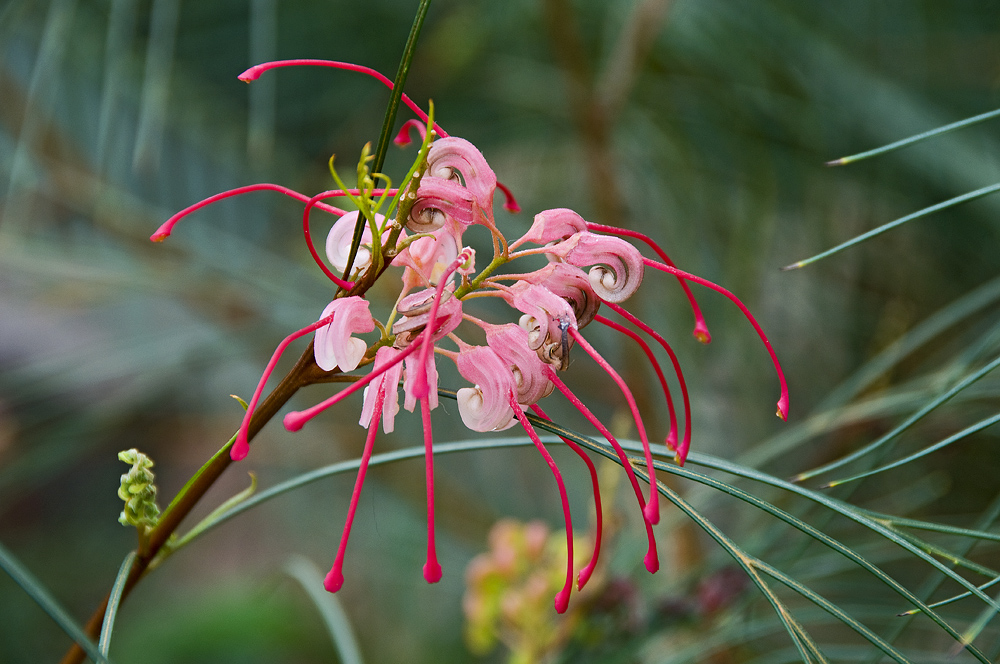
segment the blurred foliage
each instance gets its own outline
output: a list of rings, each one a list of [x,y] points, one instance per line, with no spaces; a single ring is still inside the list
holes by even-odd
[[[833,460],[876,439],[1000,351],[997,268],[1000,198],[991,197],[926,218],[801,271],[775,270],[894,218],[1000,180],[995,123],[986,123],[853,166],[827,170],[822,163],[997,107],[1000,42],[992,3],[663,0],[437,0],[429,14],[406,91],[418,102],[433,98],[442,126],[478,145],[526,211],[497,221],[525,231],[536,210],[571,206],[592,220],[643,230],[661,241],[680,266],[729,287],[755,311],[785,366],[793,396],[788,426],[772,417],[777,388],[766,355],[737,311],[712,293],[698,293],[715,339],[708,348],[696,344],[680,290],[651,276],[630,307],[675,343],[694,395],[694,448],[783,476]],[[118,450],[137,446],[156,459],[161,497],[169,497],[230,437],[243,412],[228,395],[248,396],[277,341],[316,317],[332,293],[302,247],[298,204],[263,192],[216,204],[183,222],[168,243],[152,246],[147,237],[171,213],[220,190],[269,180],[309,193],[329,188],[329,154],[353,155],[377,136],[388,91],[360,75],[307,68],[274,71],[249,87],[235,79],[248,65],[271,58],[325,57],[394,71],[417,3],[381,0],[366,3],[286,1],[183,3],[178,0],[5,0],[0,15],[0,538],[82,623],[109,587],[135,535],[117,525]],[[345,477],[294,492],[236,519],[169,559],[121,608],[111,652],[114,661],[329,661],[332,646],[304,599],[278,572],[293,552],[329,564],[352,485]],[[352,537],[341,598],[367,661],[463,661],[462,573],[500,515],[560,523],[558,499],[545,465],[528,450],[500,449],[443,457],[438,463],[442,583],[428,587],[422,581],[423,474],[412,460],[374,469]],[[642,529],[627,520],[607,560],[622,597],[592,616],[600,637],[563,655],[572,661],[781,662],[800,658],[774,613],[724,552],[676,512],[665,509],[662,570],[652,578],[641,568]],[[929,620],[895,618],[909,607],[866,572],[749,506],[674,477],[667,482],[735,541],[841,606],[921,661],[973,661]],[[876,512],[988,530],[996,487],[996,430],[986,429],[950,448],[830,494]],[[251,465],[265,487],[325,463],[357,456],[364,440],[351,404],[292,436],[273,423],[256,439]],[[960,591],[900,548],[788,491],[731,480],[860,551],[920,595],[942,600]],[[0,662],[52,661],[70,641],[6,576],[0,576]],[[997,411],[1000,378],[989,374],[904,433],[889,455],[862,461],[855,471],[919,450]],[[792,593],[779,592],[796,616],[835,661],[876,661],[872,646]],[[983,584],[998,550],[959,534],[908,531],[971,559],[965,575]],[[566,378],[606,421],[618,412],[589,363],[577,361]],[[593,339],[636,385],[656,386],[639,353],[594,330]],[[241,472],[229,471],[190,523],[246,486]],[[419,422],[410,419],[377,443],[384,449],[418,443]],[[985,604],[966,600],[947,606],[949,619],[964,630]],[[566,463],[574,506],[587,501],[586,473]],[[439,441],[468,436],[443,414],[434,421]],[[997,628],[988,626],[975,644],[996,657]],[[637,391],[655,429],[666,428],[653,400]],[[716,582],[724,599],[709,611],[701,597]],[[392,174],[409,159],[393,149],[385,169]],[[546,408],[566,423],[575,418],[556,404]]]

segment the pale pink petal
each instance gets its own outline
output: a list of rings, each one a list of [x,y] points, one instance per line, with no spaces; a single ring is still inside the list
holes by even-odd
[[[457,257],[461,247],[462,226],[455,221],[447,221],[441,228],[433,232],[433,237],[424,237],[414,240],[393,259],[393,265],[404,267],[403,286],[408,290],[418,287],[437,286],[442,274]]]
[[[562,370],[568,367],[569,355],[572,339],[568,333],[568,329],[578,327],[573,310],[565,300],[543,287],[521,281],[508,289],[510,305],[524,314],[518,323],[528,332],[528,347],[536,351],[541,361]]]
[[[533,223],[528,232],[512,244],[510,248],[514,248],[526,242],[542,245],[566,239],[578,232],[587,230],[587,222],[575,211],[565,208],[557,208],[543,211],[535,215]]]
[[[414,393],[414,382],[419,366],[419,354],[413,354],[404,361],[406,369],[403,388],[404,392],[404,408],[410,412],[414,411],[418,401]],[[438,375],[434,355],[429,355],[426,368],[426,376],[429,390],[428,395],[429,405],[432,410],[438,407]]]
[[[372,373],[383,372],[364,390],[364,400],[359,424],[366,428],[370,425],[372,417],[377,394],[384,385],[385,393],[385,400],[382,415],[383,431],[390,434],[394,429],[394,417],[399,412],[398,393],[398,388],[403,366],[401,362],[385,368],[389,364],[401,354],[400,350],[387,346],[383,346],[377,351]]]
[[[642,281],[644,269],[643,257],[635,247],[620,238],[600,235],[583,231],[547,249],[546,254],[578,267],[593,266],[589,272],[590,282],[596,293],[603,300],[617,303],[625,300],[635,292]]]
[[[596,294],[586,273],[578,267],[565,263],[555,262],[535,272],[523,276],[523,281],[542,286],[567,301],[572,308],[579,328],[583,328],[593,320],[601,304],[601,300]]]
[[[417,233],[431,232],[445,225],[446,221],[453,220],[466,226],[476,223],[477,204],[473,193],[457,182],[426,175],[421,181],[417,196],[406,223],[408,229]]]
[[[516,392],[514,378],[506,362],[489,347],[463,345],[456,362],[460,374],[476,386],[472,388],[463,388],[458,391],[458,402],[459,412],[463,422],[469,429],[480,432],[495,431],[508,428],[516,422],[509,400],[511,394]]]
[[[398,349],[407,346],[423,332],[428,322],[436,293],[436,289],[427,289],[407,296],[398,303],[397,310],[402,316],[393,326],[392,331],[396,336],[395,345]],[[446,289],[440,303],[436,318],[437,326],[434,330],[433,341],[436,341],[455,329],[462,321],[462,302],[453,296],[451,290]]]
[[[329,261],[336,269],[342,271],[346,268],[353,236],[359,213],[355,211],[343,215],[333,226],[327,237],[326,246],[326,253]],[[361,245],[358,250],[353,268],[364,271],[371,264],[373,239],[370,228],[366,221],[362,236]],[[375,214],[376,222],[381,226],[384,220],[383,215]]]
[[[333,320],[327,325],[316,330],[314,342],[314,354],[317,365],[326,372],[338,367],[344,372],[352,371],[357,368],[367,349],[367,343],[362,340],[354,338],[352,334],[372,332],[376,327],[369,310],[369,302],[358,296],[336,299],[324,309],[321,319],[333,314]]]
[[[485,327],[487,343],[510,367],[515,380],[518,403],[528,405],[534,404],[551,393],[555,386],[545,377],[543,364],[535,352],[528,347],[528,333],[516,324],[511,323],[502,326],[490,325]]]
[[[446,180],[451,180],[461,183],[471,192],[480,209],[491,213],[494,193],[497,183],[495,174],[480,151],[469,141],[455,137],[437,139],[431,146],[428,153],[428,175]]]

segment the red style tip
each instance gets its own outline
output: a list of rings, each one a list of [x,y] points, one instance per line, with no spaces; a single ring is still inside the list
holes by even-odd
[[[428,561],[423,567],[423,575],[427,583],[431,584],[439,582],[442,577],[442,570],[437,561]]]
[[[650,500],[643,509],[643,514],[646,521],[652,525],[655,525],[659,523],[660,517],[659,502]]]
[[[170,236],[170,232],[166,230],[158,230],[150,236],[150,240],[157,243],[162,242]]]
[[[231,449],[230,457],[234,461],[241,461],[248,455],[249,447],[247,439],[245,435],[239,436]]]
[[[570,592],[570,588],[565,588],[558,593],[555,597],[554,604],[556,612],[559,614],[565,613],[568,607]]]
[[[283,419],[283,424],[287,431],[295,432],[300,430],[308,419],[301,411],[292,411],[285,415]]]
[[[592,561],[587,567],[580,572],[577,578],[577,586],[578,590],[582,590],[591,577],[596,565],[596,561]]]
[[[344,578],[341,569],[332,569],[325,578],[324,583],[324,588],[331,593],[336,593],[343,586]]]
[[[694,329],[693,334],[697,341],[706,345],[710,343],[712,338],[710,333],[703,321],[698,321]]]
[[[649,550],[644,558],[644,564],[649,573],[654,574],[659,570],[659,561],[655,550]]]
[[[256,65],[246,70],[238,76],[238,80],[248,83],[257,80],[262,72],[260,65]]]
[[[787,421],[788,409],[788,395],[786,394],[781,397],[777,403],[777,408],[776,415],[784,421]]]

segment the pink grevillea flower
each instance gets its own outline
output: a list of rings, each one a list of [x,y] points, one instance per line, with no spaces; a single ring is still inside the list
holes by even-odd
[[[351,245],[355,229],[360,213],[355,211],[343,215],[332,227],[327,237],[326,244],[326,255],[332,265],[340,272],[346,269]],[[352,268],[364,272],[370,265],[372,260],[373,244],[373,236],[370,228],[366,222],[362,235],[362,239]],[[384,217],[376,213],[375,220],[380,227],[384,224]]]
[[[518,275],[522,281],[541,286],[566,301],[573,310],[579,330],[586,327],[596,316],[602,301],[591,285],[588,275],[577,267],[565,263],[555,262],[537,271],[524,275]]]
[[[608,302],[621,302],[630,297],[638,289],[643,277],[643,257],[632,245],[618,238],[582,231],[546,249],[546,255],[557,258],[577,267],[593,266],[589,272],[589,279],[594,290],[601,299]]]
[[[490,347],[472,346],[462,343],[455,363],[459,372],[465,379],[474,384],[472,388],[462,388],[457,392],[459,413],[466,427],[476,432],[500,431],[508,428],[516,423],[510,403],[510,395],[517,396],[517,388],[514,377],[507,363]]]
[[[432,232],[432,236],[416,238],[393,259],[393,265],[406,268],[403,273],[403,291],[407,292],[415,287],[432,287],[438,284],[445,270],[458,256],[461,246],[461,230],[455,221],[446,221],[441,227]]]
[[[512,251],[525,242],[542,245],[567,239],[576,233],[587,230],[588,226],[586,221],[575,211],[565,208],[557,208],[543,211],[535,215],[533,223],[528,232],[509,246]]]
[[[372,372],[375,378],[370,385],[365,388],[363,405],[359,424],[364,427],[368,427],[372,424],[375,413],[377,399],[384,395],[384,408],[381,413],[384,433],[391,433],[394,429],[394,420],[399,411],[398,396],[398,388],[404,365],[398,362],[392,362],[400,356],[401,351],[390,346],[382,346],[376,353],[375,360]],[[404,361],[410,360],[412,356],[407,356]]]
[[[544,366],[537,354],[530,349],[528,341],[528,332],[516,324],[511,323],[503,325],[481,324],[485,331],[488,345],[508,366],[514,378],[518,402],[522,404],[534,404],[551,393],[554,387],[544,374]]]
[[[509,303],[516,309],[524,313],[518,324],[528,332],[528,347],[536,351],[543,362],[554,365],[563,370],[568,369],[570,347],[573,342],[567,331],[578,326],[572,307],[569,303],[544,287],[524,282],[520,282],[506,290]]]
[[[361,297],[353,297],[335,299],[324,309],[321,319],[333,317],[329,324],[317,329],[314,336],[314,354],[317,365],[325,371],[331,371],[338,367],[343,372],[350,372],[357,368],[367,349],[367,343],[360,339],[354,338],[352,334],[372,332],[376,327],[369,310],[369,303]]]
[[[454,137],[447,137],[436,141],[432,144],[427,157],[428,164],[427,175],[434,178],[455,182],[464,187],[472,196],[482,212],[492,218],[493,197],[497,184],[497,178],[480,151],[467,140]]]

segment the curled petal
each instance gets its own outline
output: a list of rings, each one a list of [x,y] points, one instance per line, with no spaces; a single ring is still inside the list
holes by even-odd
[[[522,281],[508,289],[511,305],[524,314],[518,323],[528,332],[528,346],[537,353],[542,362],[555,366],[561,370],[568,368],[569,352],[572,342],[568,331],[577,327],[576,317],[571,307],[565,300],[546,288]]]
[[[513,248],[527,242],[541,245],[564,240],[579,232],[587,230],[587,222],[576,212],[567,208],[558,208],[543,211],[535,215],[533,223],[528,232],[510,246]]]
[[[352,334],[373,332],[375,325],[369,310],[369,302],[358,296],[336,299],[325,308],[320,319],[333,315],[333,320],[327,325],[316,330],[314,340],[314,354],[317,365],[326,372],[338,367],[341,371],[348,372],[357,368],[367,349],[367,343],[362,340],[354,338]]]
[[[331,264],[337,269],[342,271],[346,268],[355,227],[360,213],[355,211],[343,215],[332,227],[326,242],[326,254]],[[366,221],[361,242],[354,264],[354,268],[363,271],[371,264],[373,240],[371,230]],[[375,214],[376,222],[381,226],[384,219],[383,215]]]
[[[472,195],[480,208],[486,211],[492,211],[493,197],[497,184],[496,176],[479,150],[467,140],[455,137],[448,137],[434,141],[428,152],[428,176],[456,182],[465,186]]]
[[[442,274],[457,257],[461,246],[461,225],[453,221],[449,221],[433,233],[433,237],[423,237],[415,239],[394,258],[392,265],[404,267],[403,284],[405,289],[409,290],[418,287],[436,286],[439,282]]]
[[[458,406],[463,423],[473,431],[484,432],[506,429],[517,422],[509,402],[510,395],[516,392],[514,377],[507,364],[498,354],[488,347],[463,345],[458,355],[456,362],[460,374],[476,386],[472,388],[463,388],[458,391]]]
[[[629,243],[616,237],[604,236],[584,231],[574,235],[567,240],[554,245],[545,253],[577,267],[593,266],[589,273],[590,282],[598,296],[605,301],[618,303],[630,297],[637,289],[642,280],[644,268],[643,258],[639,251]]]
[[[507,363],[514,377],[517,393],[517,402],[521,404],[532,405],[550,394],[554,388],[553,384],[545,377],[543,364],[536,354],[528,346],[528,333],[516,324],[511,323],[502,326],[490,325],[485,328],[488,346]]]
[[[430,317],[430,313],[436,293],[436,289],[427,289],[412,294],[402,299],[397,306],[397,311],[403,316],[393,326],[392,330],[396,337],[395,346],[400,349],[408,346],[425,329]],[[445,289],[436,316],[437,327],[434,331],[432,339],[436,341],[455,329],[462,322],[462,302],[453,296],[451,290]]]
[[[376,374],[381,373],[369,386],[365,388],[363,405],[359,424],[364,427],[369,428],[376,408],[378,395],[380,391],[384,390],[384,405],[382,411],[383,431],[388,434],[394,430],[394,417],[399,412],[398,393],[398,388],[403,366],[401,362],[392,363],[402,352],[392,347],[384,346],[377,351],[372,373]],[[409,360],[411,355],[405,359]]]
[[[426,175],[421,180],[420,186],[417,191],[417,197],[405,226],[410,230],[421,233],[434,231],[445,225],[446,221],[453,220],[467,226],[476,222],[476,202],[472,193],[458,182]]]
[[[582,329],[594,319],[600,306],[601,300],[594,291],[588,275],[579,268],[568,263],[552,263],[537,271],[524,276],[522,280],[544,287],[568,302],[576,317],[578,327]]]

